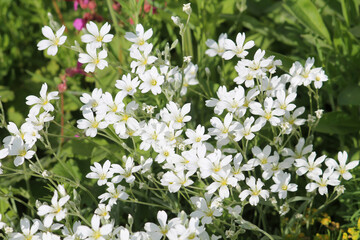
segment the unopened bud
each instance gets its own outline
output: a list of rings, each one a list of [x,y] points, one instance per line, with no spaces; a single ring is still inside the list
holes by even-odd
[[[191,6],[190,7],[191,3],[186,3],[188,4],[183,4],[183,10],[186,14],[190,15],[192,11]]]

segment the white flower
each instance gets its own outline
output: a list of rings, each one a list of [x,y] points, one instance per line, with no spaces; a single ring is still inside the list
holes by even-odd
[[[305,139],[304,138],[300,138],[298,143],[295,147],[295,151],[292,150],[288,148],[284,148],[282,152],[282,155],[285,156],[290,156],[286,159],[292,159],[290,160],[294,161],[297,159],[306,159],[305,156],[306,155],[309,153],[311,153],[313,149],[313,145],[311,144],[304,147],[305,143]]]
[[[258,49],[255,53],[254,58],[253,60],[243,59],[242,60],[238,62],[238,66],[241,66],[249,68],[249,70],[253,76],[261,77],[264,76],[267,71],[267,69],[268,65],[273,61],[270,59],[264,59],[265,51],[260,49]]]
[[[205,198],[201,197],[191,197],[191,202],[195,205],[197,209],[189,215],[192,217],[195,217],[201,219],[201,223],[204,224],[211,224],[214,217],[218,217],[222,215],[223,210],[221,207],[221,199],[217,197],[212,198],[212,194],[205,193]]]
[[[31,147],[28,144],[24,143],[22,139],[17,137],[13,140],[13,141],[10,147],[9,145],[9,156],[16,156],[16,158],[14,160],[14,164],[16,167],[23,164],[25,159],[31,159],[35,153],[35,151],[31,150],[30,151]]]
[[[125,191],[125,187],[118,185],[115,189],[115,185],[113,183],[109,182],[107,183],[108,189],[107,187],[107,192],[100,195],[98,198],[101,199],[100,202],[101,203],[106,201],[109,200],[108,205],[110,206],[115,205],[118,199],[126,200],[129,196]]]
[[[210,122],[213,127],[214,128],[209,128],[209,134],[211,135],[215,135],[215,139],[217,139],[219,144],[219,142],[221,142],[221,146],[226,144],[230,141],[228,137],[232,134],[237,126],[236,122],[233,122],[233,114],[229,113],[227,113],[224,119],[224,124],[219,118],[215,117],[210,118]]]
[[[317,187],[320,194],[321,195],[328,194],[328,192],[327,185],[336,186],[340,184],[340,182],[338,179],[339,174],[334,174],[333,169],[331,168],[327,168],[321,178],[320,177],[319,175],[311,175],[311,179],[315,181],[315,182],[308,183],[305,188],[309,192],[313,192]]]
[[[226,170],[223,170],[216,173],[211,174],[212,179],[213,177],[214,182],[209,185],[206,189],[210,194],[214,193],[218,188],[219,190],[219,194],[220,198],[224,199],[229,197],[229,190],[228,185],[230,185],[234,187],[237,185],[237,180],[232,174],[230,170],[230,169]]]
[[[157,121],[157,120],[153,118],[151,118],[147,125],[143,126],[143,131],[141,135],[141,138],[142,142],[140,145],[140,149],[143,150],[147,151],[151,146],[154,148],[159,145],[159,143],[163,141],[165,137],[166,125],[165,123]]]
[[[113,183],[119,183],[124,177],[127,183],[131,183],[135,181],[135,177],[131,174],[138,172],[141,168],[141,166],[135,166],[134,164],[134,160],[132,157],[128,157],[127,160],[124,156],[124,159],[126,159],[125,166],[125,168],[122,167],[118,164],[112,164],[111,172],[121,174],[119,175],[114,177],[112,180]]]
[[[110,218],[110,214],[109,213],[111,209],[111,205],[99,204],[97,209],[96,209],[94,213],[100,216],[101,217],[102,217],[106,220],[108,220]]]
[[[83,93],[81,97],[80,96],[80,101],[85,104],[79,109],[82,110],[92,110],[96,111],[98,107],[102,101],[102,89],[95,88],[92,92],[91,95],[87,93]]]
[[[200,168],[202,178],[206,178],[212,174],[216,174],[222,170],[229,170],[230,168],[230,162],[232,161],[232,157],[231,155],[224,157],[223,156],[221,150],[217,149],[214,150],[214,151],[205,158],[201,158],[198,163]],[[201,146],[196,149],[200,149],[203,148],[206,153],[206,149],[204,145]]]
[[[236,129],[234,134],[235,136],[234,140],[236,141],[240,141],[243,137],[244,138],[247,140],[252,140],[255,136],[254,132],[256,132],[258,131],[265,125],[266,121],[265,122],[263,118],[258,118],[256,121],[255,120],[251,115],[250,119],[249,117],[245,119],[244,124],[238,123],[238,125]],[[255,124],[253,125],[251,125],[255,122]]]
[[[47,52],[49,56],[50,55],[55,56],[58,50],[58,46],[62,45],[66,41],[67,37],[62,35],[65,29],[65,26],[63,26],[54,34],[52,29],[48,26],[44,26],[42,29],[42,32],[45,37],[49,39],[43,40],[42,40],[37,44],[38,50],[44,50],[48,48]]]
[[[99,31],[97,25],[93,22],[91,21],[85,25],[87,30],[90,34],[85,34],[81,37],[81,41],[85,43],[91,44],[93,48],[100,48],[102,44],[103,43],[107,43],[111,42],[114,35],[110,34],[108,34],[110,30],[110,24],[106,22],[101,28],[99,33]]]
[[[121,80],[117,80],[115,86],[117,88],[118,88],[123,96],[127,96],[128,95],[133,96],[136,91],[136,88],[139,86],[140,82],[139,80],[138,82],[138,77],[136,77],[133,79],[131,79],[131,77],[130,73],[126,75],[123,75]]]
[[[20,225],[22,233],[11,233],[10,235],[10,239],[13,240],[30,240],[28,239],[35,240],[39,240],[41,239],[39,235],[37,234],[36,234],[39,229],[39,223],[36,221],[34,222],[32,226],[30,226],[30,221],[26,218],[22,218],[20,221]]]
[[[186,3],[188,4],[183,4],[183,10],[186,14],[190,15],[192,11],[190,4],[192,3]]]
[[[5,226],[6,228],[6,224],[5,223],[1,221],[2,219],[2,214],[0,214],[0,226],[0,230],[4,228]],[[0,166],[1,168],[1,163]]]
[[[246,57],[248,53],[247,49],[251,49],[255,44],[253,40],[246,42],[244,45],[245,39],[245,33],[238,33],[236,37],[236,46],[235,44],[232,40],[228,39],[225,40],[225,47],[227,51],[222,55],[223,58],[227,60],[228,60],[234,57],[235,55],[240,58],[245,58],[245,55]]]
[[[256,180],[252,175],[251,177],[246,179],[246,183],[250,188],[250,190],[244,190],[240,193],[239,198],[241,198],[241,201],[243,201],[250,195],[249,203],[253,206],[255,206],[258,204],[259,200],[259,195],[265,200],[269,197],[269,193],[268,190],[262,190],[262,188],[264,185],[264,184],[261,180],[261,179]]]
[[[176,225],[179,223],[179,219],[176,218],[171,220],[167,223],[167,215],[165,211],[158,211],[157,216],[158,221],[160,225],[157,225],[151,222],[146,222],[144,228],[149,235],[151,240],[159,240],[163,238],[165,238],[165,236],[171,236],[175,230]]]
[[[109,235],[111,233],[113,226],[112,224],[106,224],[101,227],[100,226],[100,216],[94,214],[91,220],[91,228],[90,228],[86,226],[79,226],[77,229],[77,234],[80,235],[81,239],[92,240],[105,240],[105,237]]]
[[[296,172],[299,176],[303,175],[306,173],[307,173],[307,177],[311,178],[313,176],[320,176],[322,173],[321,167],[321,163],[325,160],[326,156],[324,155],[320,157],[315,160],[316,154],[317,153],[313,152],[309,155],[308,160],[308,161],[305,160],[300,158],[295,160],[296,161],[294,165],[298,168]]]
[[[217,55],[219,55],[221,58],[225,51],[225,41],[227,38],[227,34],[225,33],[221,33],[218,40],[218,43],[211,39],[209,39],[206,41],[206,45],[210,48],[205,51],[205,52],[208,56],[213,57]]]
[[[78,61],[84,64],[88,63],[85,68],[84,71],[88,73],[89,72],[94,72],[96,67],[100,69],[101,70],[108,66],[108,61],[104,60],[107,56],[107,51],[104,49],[97,54],[97,50],[92,45],[88,44],[86,48],[87,53],[81,53],[80,52]]]
[[[136,26],[136,30],[135,34],[131,32],[126,32],[125,37],[128,41],[133,42],[135,47],[139,47],[139,49],[143,51],[143,50],[146,45],[146,41],[152,37],[153,32],[151,28],[145,32],[143,27],[141,24],[137,24]]]
[[[188,138],[184,142],[184,144],[192,144],[193,147],[196,148],[203,144],[203,142],[207,141],[210,137],[211,136],[207,134],[203,134],[205,133],[205,127],[200,125],[198,125],[195,131],[191,129],[187,129],[185,133]]]
[[[86,136],[95,137],[97,134],[98,129],[105,129],[108,125],[109,124],[104,121],[105,114],[96,114],[95,118],[94,115],[94,113],[90,110],[82,112],[85,119],[81,119],[77,121],[77,126],[79,129],[83,129],[85,130],[85,134]]]
[[[28,118],[26,118],[26,122],[31,124],[34,129],[38,131],[42,130],[44,126],[45,123],[48,122],[52,121],[54,118],[54,116],[51,116],[51,114],[47,112],[43,112],[37,116],[33,114],[29,113],[28,116]],[[37,135],[36,138],[40,138],[41,137]],[[33,131],[33,129],[31,130]],[[33,133],[35,132],[31,132]]]
[[[275,184],[270,187],[272,193],[273,192],[278,192],[280,200],[281,199],[285,199],[287,196],[287,191],[294,192],[296,192],[298,187],[297,184],[290,183],[291,175],[290,173],[279,172],[272,178],[275,183]]]
[[[7,148],[3,148],[5,149],[1,149],[0,152],[0,159],[2,159],[8,156],[9,152],[9,149]]]
[[[47,94],[47,91],[48,87],[46,83],[44,83],[41,88],[40,93],[40,98],[37,97],[32,95],[26,97],[26,104],[30,106],[33,105],[30,111],[30,115],[31,114],[37,115],[40,111],[42,107],[46,112],[50,112],[54,110],[53,106],[50,102],[51,100],[58,99],[58,92],[56,91],[51,92]]]
[[[329,168],[334,168],[335,172],[333,173],[335,174],[342,177],[346,180],[350,180],[352,177],[351,173],[348,171],[354,168],[359,164],[359,160],[353,161],[352,161],[347,164],[346,163],[348,156],[347,152],[343,151],[338,153],[338,162],[337,162],[333,159],[327,159],[325,163]]]
[[[67,202],[70,198],[69,194],[63,197],[58,200],[58,193],[55,189],[54,194],[54,195],[51,201],[52,206],[50,206],[46,204],[41,205],[38,209],[38,215],[41,216],[45,216],[44,221],[44,225],[45,227],[49,227],[51,226],[53,222],[53,218],[55,217],[57,221],[60,221],[66,217],[67,209],[62,207],[67,203]]]
[[[96,167],[90,166],[91,172],[86,175],[87,178],[95,179],[99,179],[97,183],[100,186],[106,184],[108,178],[112,178],[113,174],[112,170],[110,168],[111,162],[108,160],[106,160],[103,166],[103,168],[99,163],[95,162],[94,165]]]
[[[286,94],[284,90],[280,90],[276,92],[276,94],[277,100],[274,107],[282,109],[286,111],[291,111],[295,109],[296,105],[291,103],[292,102],[294,101],[297,95],[296,93],[291,93],[286,96]]]
[[[164,76],[161,76],[158,72],[157,68],[154,66],[149,70],[144,73],[145,74],[140,74],[140,79],[144,82],[140,85],[139,89],[141,89],[141,92],[144,93],[150,91],[155,95],[160,94],[162,91],[160,86],[164,83]]]
[[[141,52],[136,48],[131,48],[130,51],[130,57],[135,59],[138,61],[132,61],[130,65],[130,66],[132,69],[132,73],[134,73],[136,68],[136,74],[143,74],[145,71],[146,66],[147,66],[153,63],[157,60],[157,57],[153,56],[149,56],[153,46],[152,44],[148,44],[143,47],[143,53],[139,53]]]
[[[183,185],[185,187],[190,185],[194,183],[189,177],[194,173],[189,171],[185,175],[184,171],[176,172],[170,171],[168,172],[167,172],[162,176],[161,183],[164,186],[168,186],[169,190],[169,192],[173,193],[179,191],[179,190]]]
[[[183,62],[186,63],[190,63],[192,58],[192,56],[184,56],[183,58]]]
[[[319,109],[315,111],[315,114],[318,119],[321,119],[322,116],[324,111],[323,109]]]
[[[320,89],[322,87],[323,83],[324,82],[328,80],[328,76],[324,73],[326,72],[320,68],[316,69],[315,68],[313,73],[315,76],[314,85],[316,89]]]
[[[234,157],[233,164],[234,165],[232,169],[232,173],[236,179],[237,178],[239,180],[245,180],[245,176],[242,172],[243,168],[241,167],[241,163],[243,159],[243,155],[242,157],[241,153],[237,153]]]
[[[261,105],[261,104],[257,102],[252,102],[254,103],[250,104],[251,112],[252,114],[261,116],[265,121],[269,121],[272,126],[276,126],[280,123],[280,119],[276,116],[280,116],[285,114],[285,110],[278,108],[276,108],[275,103],[271,97],[267,97],[264,102],[264,110]]]
[[[163,121],[169,124],[171,121],[173,122],[172,127],[175,129],[181,129],[185,124],[185,123],[190,121],[191,120],[191,116],[185,116],[190,112],[191,104],[189,103],[185,104],[182,108],[178,108],[178,106],[172,101],[170,101],[163,110],[160,111],[160,115]]]

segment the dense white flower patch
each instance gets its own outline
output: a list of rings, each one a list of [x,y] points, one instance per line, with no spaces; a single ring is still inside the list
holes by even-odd
[[[79,218],[70,227],[64,219],[80,215],[72,204],[75,197],[66,193],[64,186],[59,185],[55,191],[50,203],[38,203],[37,213],[41,220],[21,218],[21,232],[8,233],[9,239],[86,239],[90,240],[121,239],[216,239],[220,237],[207,234],[207,226],[223,216],[226,210],[232,218],[239,220],[246,205],[257,206],[269,201],[281,215],[288,214],[291,203],[290,198],[296,196],[301,187],[314,197],[318,193],[327,197],[334,186],[341,187],[341,181],[352,179],[350,171],[358,165],[359,161],[347,162],[347,152],[339,152],[337,161],[324,155],[320,156],[314,151],[310,140],[300,134],[300,127],[314,122],[301,118],[306,108],[296,105],[297,89],[303,86],[318,88],[328,79],[322,68],[314,68],[314,58],[309,58],[303,67],[298,61],[294,63],[288,74],[275,76],[277,68],[282,63],[273,56],[266,57],[265,50],[257,49],[254,56],[249,58],[249,50],[255,46],[254,41],[246,41],[245,33],[238,33],[235,42],[228,38],[226,33],[221,34],[217,42],[210,39],[206,41],[208,56],[230,60],[236,56],[238,61],[234,67],[237,77],[233,79],[235,87],[231,89],[221,85],[217,90],[216,97],[206,100],[205,106],[213,109],[214,113],[207,126],[192,122],[191,103],[181,103],[177,98],[186,95],[188,88],[199,83],[197,79],[198,66],[186,60],[183,66],[172,66],[169,61],[152,56],[153,46],[150,42],[153,32],[152,28],[145,31],[143,25],[137,24],[135,33],[126,33],[125,38],[133,43],[129,50],[132,61],[130,66],[132,71],[116,81],[116,96],[96,87],[91,93],[83,93],[80,99],[83,118],[77,121],[77,128],[83,130],[85,135],[92,138],[109,130],[120,142],[125,139],[136,139],[139,144],[128,151],[129,155],[120,160],[110,159],[101,163],[95,162],[86,178],[97,180],[97,185],[102,186],[104,191],[98,198],[99,202],[91,217]],[[132,195],[132,187],[147,188],[142,177],[172,193],[182,193],[194,211],[187,213],[180,211],[175,214],[161,210],[157,212],[157,223],[149,222],[144,223],[144,231],[132,231],[131,227],[117,226],[112,219],[111,212],[118,201],[137,201]],[[8,129],[11,135],[3,139],[4,147],[0,152],[0,159],[13,155],[15,167],[34,158],[36,141],[44,141],[41,133],[53,118],[54,107],[50,101],[58,99],[57,92],[47,93],[47,85],[43,84],[40,93],[40,98],[28,95],[26,104],[32,106],[25,123],[19,128],[13,123],[9,122]],[[111,26],[107,22],[100,29],[92,21],[86,25],[88,32],[80,38],[86,45],[86,53],[79,53],[79,62],[86,63],[85,72],[93,72],[108,66],[105,45],[112,41]],[[58,45],[63,44],[66,38],[62,38],[63,27],[54,35],[49,27],[43,27],[43,34],[51,40],[44,40],[38,44],[40,51],[49,46],[48,54],[56,55]],[[163,93],[168,101],[164,107],[147,105],[136,100],[136,94],[155,97]],[[292,136],[297,143],[294,150],[287,145]],[[192,7],[184,4],[184,11],[190,16]],[[137,149],[149,153],[147,159],[137,153]],[[305,188],[295,183],[297,178],[306,183]],[[178,18],[172,17],[177,26],[184,27]],[[268,138],[264,132],[272,133],[273,138]],[[7,225],[0,221],[0,230]],[[316,112],[319,119],[322,112]],[[41,175],[48,176],[44,170]],[[138,104],[144,104],[142,110]],[[91,222],[83,221],[91,218]]]

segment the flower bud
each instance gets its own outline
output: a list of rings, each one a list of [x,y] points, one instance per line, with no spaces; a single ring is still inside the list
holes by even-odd
[[[188,4],[183,4],[183,10],[186,14],[190,15],[192,11],[191,6],[190,7],[191,3],[186,3]]]

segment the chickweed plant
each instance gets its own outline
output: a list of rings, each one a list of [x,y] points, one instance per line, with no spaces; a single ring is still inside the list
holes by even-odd
[[[78,140],[101,138],[116,145],[126,153],[121,158],[104,159],[91,165],[86,178],[101,189],[101,194],[95,195],[80,182],[55,174],[46,168],[37,154],[37,145],[42,145],[62,167],[72,173],[70,167],[53,149],[49,137],[53,136],[50,130],[58,111],[55,106],[59,100],[59,92],[49,90],[46,82],[42,85],[39,96],[28,96],[25,103],[31,107],[25,122],[19,127],[13,122],[7,123],[2,109],[2,124],[6,126],[10,135],[4,138],[0,158],[12,159],[15,168],[2,165],[0,172],[3,176],[22,168],[25,175],[44,180],[53,192],[52,198],[34,200],[35,205],[25,205],[31,208],[32,216],[21,216],[20,225],[8,221],[4,214],[0,216],[0,238],[9,240],[70,239],[102,240],[153,239],[281,239],[290,235],[296,237],[302,232],[308,232],[314,218],[345,191],[342,183],[352,178],[350,171],[358,165],[360,161],[349,161],[347,152],[340,152],[335,156],[320,155],[320,150],[313,149],[313,132],[324,112],[320,107],[318,92],[329,78],[321,67],[315,67],[314,58],[308,58],[305,63],[295,62],[288,73],[276,74],[283,63],[273,56],[265,57],[265,51],[258,48],[253,56],[248,52],[256,48],[255,43],[246,39],[245,33],[238,33],[235,40],[229,39],[226,33],[221,34],[218,40],[207,39],[207,58],[218,58],[225,62],[235,58],[238,63],[232,67],[237,75],[231,88],[225,85],[219,87],[214,96],[207,99],[202,109],[194,109],[186,95],[197,84],[202,91],[206,91],[212,70],[208,68],[201,69],[192,62],[192,56],[185,55],[184,37],[190,21],[192,11],[190,3],[183,6],[187,19],[173,16],[172,20],[179,29],[181,39],[160,50],[151,43],[153,33],[157,29],[144,29],[143,24],[137,24],[134,32],[127,32],[123,37],[133,45],[129,48],[130,70],[115,82],[115,95],[102,88],[96,88],[90,93],[83,93],[79,100],[84,104],[79,110],[82,115],[75,126],[85,135]],[[64,25],[56,30],[46,25],[41,29],[45,39],[38,42],[38,50],[44,50],[49,55],[56,55],[59,51],[72,50],[78,52],[78,62],[82,64],[86,75],[113,67],[117,69],[108,55],[108,45],[118,36],[111,34],[111,26],[108,22],[100,26],[91,21],[86,26],[86,33],[81,36],[82,45],[77,44],[64,50],[67,38]],[[123,215],[116,214],[119,208],[143,204],[153,216],[149,219],[135,219],[130,214],[125,221]],[[172,66],[171,53],[178,43],[183,45],[182,65]],[[210,110],[214,114],[203,125],[194,121],[194,116]],[[298,98],[309,99],[310,109],[295,104]],[[94,203],[85,205],[80,198],[80,192]],[[198,79],[197,71],[205,71],[208,79]],[[134,228],[134,221],[141,222],[141,228]],[[279,227],[269,229],[268,222]]]

